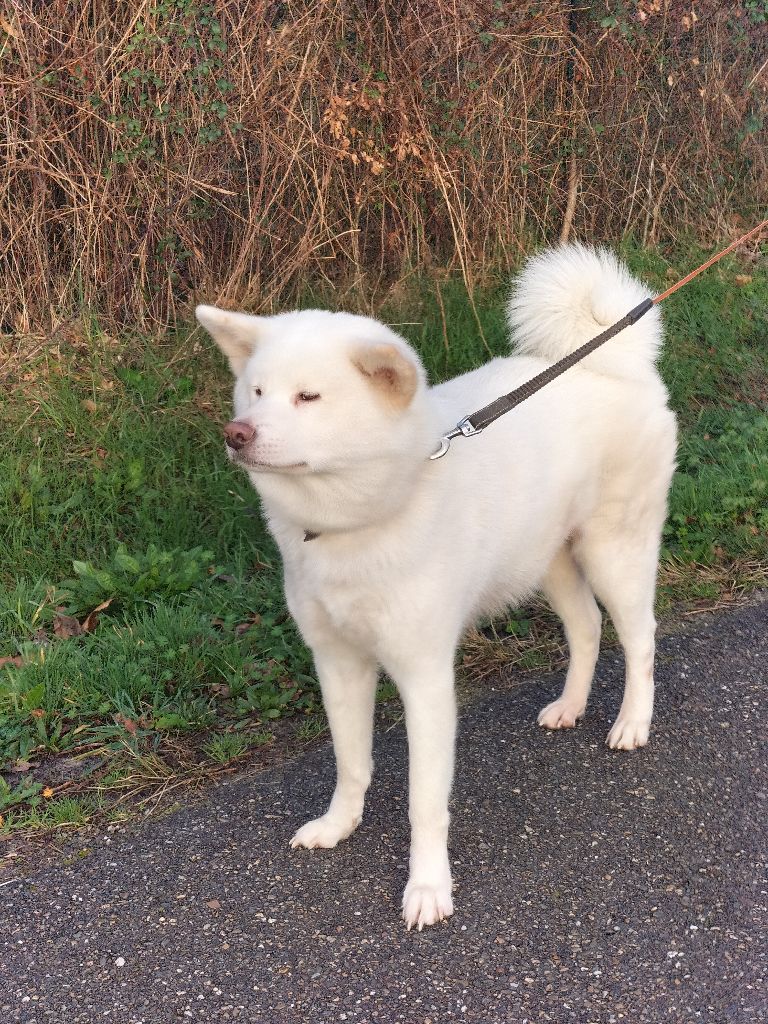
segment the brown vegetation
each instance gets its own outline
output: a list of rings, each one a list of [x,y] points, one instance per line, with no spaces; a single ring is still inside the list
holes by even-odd
[[[533,242],[569,234],[591,239],[615,239],[630,232],[648,243],[693,232],[709,244],[756,216],[768,199],[765,135],[768,2],[759,0],[723,5],[716,0],[528,3],[431,0],[135,0],[6,0],[0,20],[0,154],[0,316],[4,332],[44,331],[84,306],[109,323],[166,324],[185,312],[192,297],[268,310],[318,281],[372,292],[423,268],[457,268],[471,284],[481,272],[504,266]]]

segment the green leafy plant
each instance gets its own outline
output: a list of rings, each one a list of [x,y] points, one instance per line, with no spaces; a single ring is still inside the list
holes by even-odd
[[[39,795],[43,788],[42,784],[30,779],[24,779],[13,787],[4,779],[0,776],[0,812],[4,812],[9,808],[24,803],[30,806],[36,806],[40,799]]]
[[[105,601],[111,599],[128,606],[144,601],[170,598],[187,592],[205,578],[214,553],[199,546],[186,552],[178,549],[162,550],[150,544],[145,552],[130,553],[125,545],[120,544],[110,564],[105,569],[88,562],[74,561],[75,578],[63,581],[62,590],[69,595],[71,612],[88,610]]]

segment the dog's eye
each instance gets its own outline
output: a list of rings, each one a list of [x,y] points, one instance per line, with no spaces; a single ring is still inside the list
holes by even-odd
[[[318,400],[321,396],[317,393],[301,392],[296,395],[297,402],[302,403],[310,402]]]
[[[262,390],[258,387],[254,387],[253,389],[254,395],[259,398],[262,394]]]

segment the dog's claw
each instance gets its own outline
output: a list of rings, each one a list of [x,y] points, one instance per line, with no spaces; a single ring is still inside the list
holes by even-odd
[[[646,745],[648,741],[651,721],[647,719],[632,720],[623,718],[619,716],[610,731],[606,739],[606,744],[613,749],[632,750]]]
[[[584,707],[577,707],[566,701],[561,697],[543,708],[538,716],[537,722],[539,726],[552,730],[568,728],[573,728],[584,713]]]
[[[453,914],[453,904],[451,894],[451,883],[436,885],[407,885],[403,899],[403,916],[409,932],[415,925],[420,933],[424,928],[444,920]]]
[[[343,823],[324,815],[305,824],[296,832],[290,841],[290,845],[292,849],[304,848],[309,849],[321,848],[328,849],[335,847],[339,842],[347,838],[361,822],[359,818]]]

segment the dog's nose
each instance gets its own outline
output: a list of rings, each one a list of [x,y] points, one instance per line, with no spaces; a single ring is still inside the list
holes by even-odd
[[[252,440],[256,434],[256,430],[248,424],[240,421],[230,421],[224,428],[225,440],[228,447],[237,451],[241,449]]]

